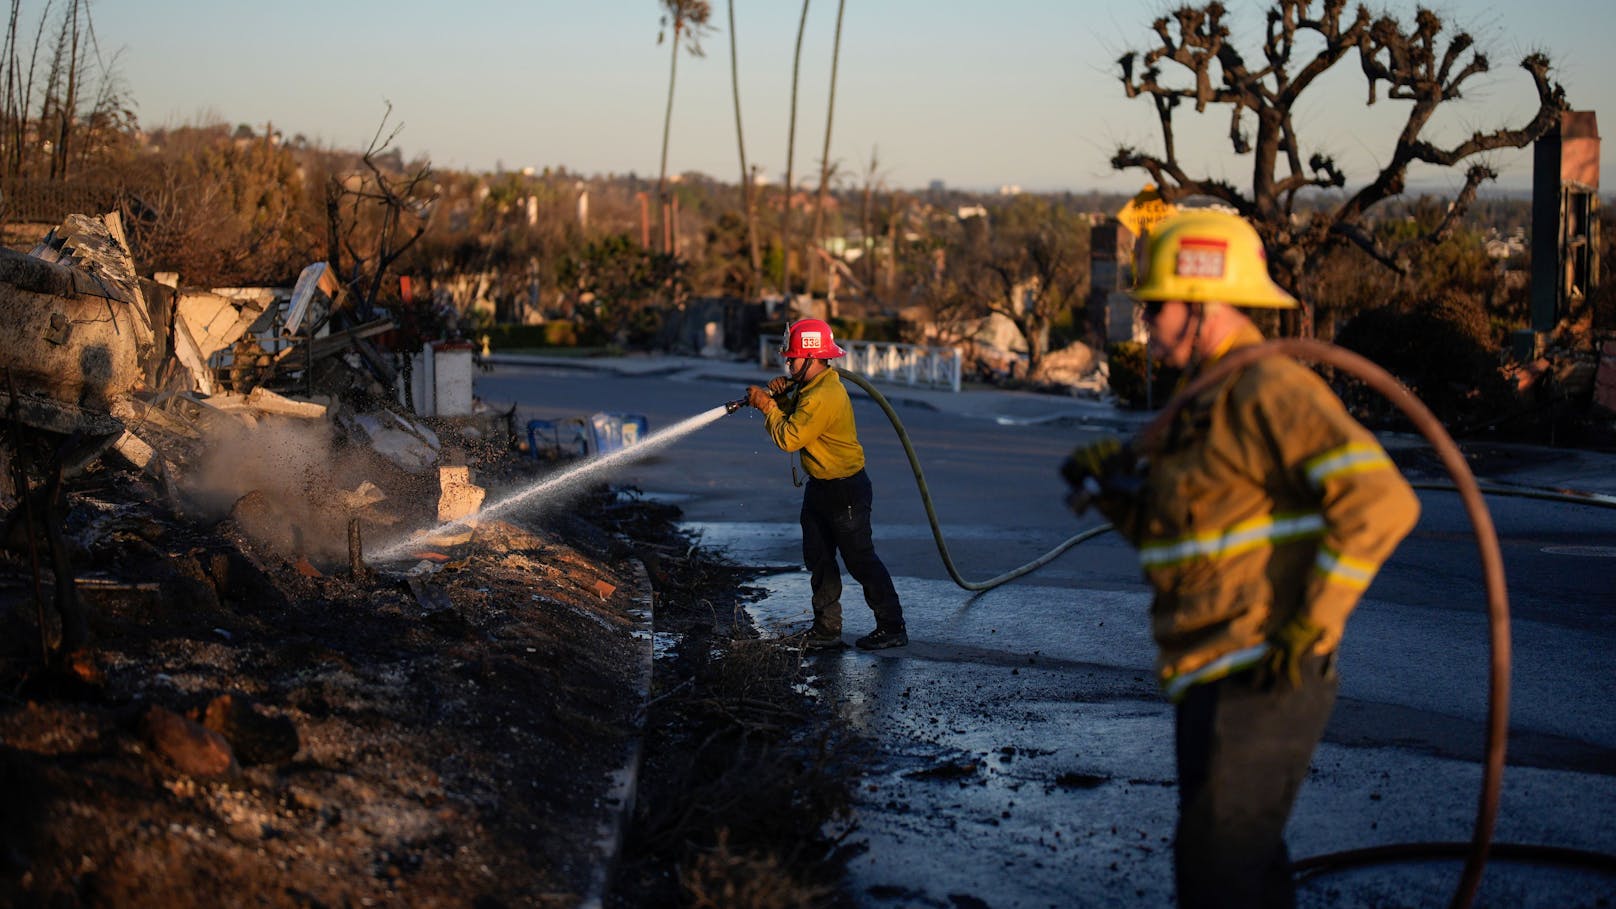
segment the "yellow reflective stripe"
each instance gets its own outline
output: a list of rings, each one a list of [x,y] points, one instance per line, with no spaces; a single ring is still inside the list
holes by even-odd
[[[1221,559],[1258,548],[1266,544],[1285,542],[1322,533],[1324,529],[1323,515],[1316,513],[1272,517],[1264,516],[1237,524],[1225,530],[1216,530],[1180,539],[1146,543],[1140,548],[1140,562],[1145,568],[1160,567],[1175,564],[1199,557]]]
[[[1195,670],[1164,679],[1163,684],[1165,693],[1172,702],[1177,703],[1192,685],[1215,681],[1255,665],[1272,649],[1266,641],[1256,645],[1226,654]]]
[[[1369,562],[1341,555],[1321,546],[1316,556],[1315,569],[1326,576],[1327,581],[1359,590],[1367,589],[1377,569]]]
[[[1309,481],[1316,487],[1322,487],[1326,481],[1334,478],[1391,466],[1391,462],[1385,453],[1378,445],[1367,443],[1349,443],[1314,457],[1303,463]]]

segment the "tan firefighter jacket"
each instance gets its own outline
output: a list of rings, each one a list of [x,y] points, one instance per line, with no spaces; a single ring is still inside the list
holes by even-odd
[[[1099,507],[1138,549],[1143,570],[1154,590],[1151,631],[1159,646],[1158,672],[1166,693],[1176,701],[1190,685],[1213,680],[1256,664],[1266,652],[1265,638],[1283,622],[1299,614],[1326,631],[1314,651],[1326,654],[1338,646],[1348,615],[1379,568],[1418,519],[1418,499],[1372,435],[1354,420],[1315,372],[1288,357],[1262,358],[1186,404],[1177,414],[1161,450],[1149,453],[1145,481],[1137,495],[1101,497]],[[1236,335],[1231,350],[1264,340],[1254,328]]]
[[[795,407],[788,413],[778,407],[771,407],[764,411],[766,429],[776,445],[786,452],[800,451],[801,464],[809,476],[818,479],[839,479],[855,475],[865,464],[864,452],[858,440],[851,400],[838,372],[833,368],[828,368],[800,388],[796,394]]]

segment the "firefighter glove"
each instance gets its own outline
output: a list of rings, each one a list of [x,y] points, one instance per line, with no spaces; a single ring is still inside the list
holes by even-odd
[[[747,404],[765,413],[776,408],[776,404],[769,391],[762,387],[754,385],[747,387]]]
[[[1061,466],[1061,474],[1072,489],[1066,500],[1074,512],[1083,513],[1093,499],[1110,490],[1114,480],[1131,472],[1132,456],[1121,440],[1114,437],[1107,437],[1074,449]]]
[[[1324,629],[1314,624],[1304,617],[1296,616],[1276,628],[1268,638],[1269,651],[1262,664],[1262,676],[1267,687],[1275,687],[1287,683],[1292,690],[1301,685],[1301,663],[1324,634]]]
[[[782,395],[788,392],[792,384],[791,379],[785,376],[780,376],[770,380],[766,387],[770,395],[777,398]]]

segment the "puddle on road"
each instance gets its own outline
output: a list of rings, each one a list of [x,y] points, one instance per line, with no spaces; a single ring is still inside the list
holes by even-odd
[[[696,534],[702,546],[719,550],[737,563],[749,565],[780,565],[784,559],[794,564],[801,555],[801,529],[797,523],[763,522],[683,522],[680,526]]]
[[[911,631],[910,648],[868,654],[851,647],[811,657],[821,696],[838,705],[849,726],[879,744],[855,802],[868,852],[850,865],[854,888],[866,893],[906,893],[909,902],[873,901],[878,906],[946,901],[951,895],[994,893],[994,906],[1065,905],[1075,884],[1100,892],[1126,885],[1127,905],[1170,900],[1170,868],[1156,830],[1171,830],[1174,790],[1160,783],[1171,776],[1170,709],[1156,699],[1154,684],[1096,666],[1093,687],[1111,694],[1109,702],[1078,700],[1072,659],[1043,660],[1036,648],[1126,660],[1128,648],[1110,640],[1076,640],[1116,610],[1143,615],[1138,595],[1079,592],[1027,585],[978,598],[942,579],[897,577]],[[808,573],[796,571],[757,578],[766,595],[746,609],[765,634],[799,631],[811,620]],[[844,579],[844,637],[850,641],[874,625],[857,583]],[[1057,629],[1024,606],[1029,601],[1059,602],[1064,617]],[[1144,632],[1117,619],[1096,630],[1129,629],[1128,636]],[[1114,818],[1132,814],[1126,835],[1113,833]]]
[[[1150,669],[1155,649],[1148,637],[1148,594],[1141,591],[1076,589],[1023,582],[975,598],[942,579],[895,577],[910,625],[911,646],[869,655],[850,647],[812,656],[813,686],[878,747],[855,801],[866,851],[850,864],[851,884],[875,906],[970,904],[957,897],[991,898],[995,908],[1069,905],[1075,892],[1093,906],[1172,905],[1171,834],[1177,818],[1171,707],[1156,690]],[[1473,808],[1473,785],[1453,775],[1480,771],[1472,765],[1390,747],[1351,747],[1325,742],[1314,760],[1320,771],[1304,788],[1292,827],[1294,853],[1308,855],[1331,851],[1366,835],[1418,842],[1462,827]],[[1562,772],[1512,767],[1510,821],[1525,838],[1549,838],[1570,812],[1585,829],[1607,832],[1616,790],[1595,785],[1574,810],[1542,811],[1565,780]],[[757,578],[766,595],[746,609],[765,634],[801,630],[811,620],[808,573],[798,570]],[[693,525],[740,561],[746,552],[770,553],[756,564],[777,564],[800,545],[796,523]],[[1301,906],[1369,906],[1387,869],[1373,868],[1357,879],[1334,878],[1330,888],[1303,888]],[[844,638],[850,641],[874,625],[857,584],[844,578]],[[1439,902],[1452,883],[1445,867],[1405,884],[1415,903]],[[1489,869],[1489,887],[1520,894],[1530,870]],[[1541,893],[1574,894],[1577,883],[1531,879]],[[1570,557],[1608,557],[1596,547],[1562,547]],[[1365,640],[1408,635],[1406,627],[1376,635],[1358,628]],[[1371,607],[1359,624],[1378,620]],[[1412,804],[1440,806],[1416,812]]]
[[[685,521],[680,526],[699,535],[703,545],[720,550],[742,564],[796,564],[801,552],[801,528],[794,519],[788,522],[723,522]],[[1035,547],[1046,544],[1047,533],[1026,529],[1012,530],[984,525],[950,525],[945,532],[952,548],[963,545],[983,546],[998,544]],[[934,534],[926,523],[877,523],[873,529],[873,537],[877,542],[931,540]],[[678,496],[648,495],[648,499],[678,505]]]

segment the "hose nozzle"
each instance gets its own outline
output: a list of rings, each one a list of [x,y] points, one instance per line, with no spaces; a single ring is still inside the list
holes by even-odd
[[[726,415],[734,414],[735,412],[748,405],[749,401],[745,398],[740,399],[728,402],[724,405],[726,413]]]

